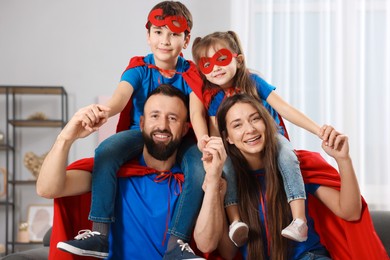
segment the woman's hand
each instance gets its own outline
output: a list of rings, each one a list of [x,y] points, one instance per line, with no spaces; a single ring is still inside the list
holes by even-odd
[[[222,173],[222,169],[226,160],[227,156],[222,140],[220,137],[210,137],[206,144],[206,145],[203,149],[203,157],[202,159],[205,171],[206,171],[206,179],[208,177],[207,176],[220,178]]]

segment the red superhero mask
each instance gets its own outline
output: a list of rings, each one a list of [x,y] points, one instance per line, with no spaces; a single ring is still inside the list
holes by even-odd
[[[217,51],[211,58],[207,57],[201,57],[199,61],[199,68],[203,74],[207,74],[211,73],[215,65],[220,66],[224,66],[228,65],[232,61],[233,57],[237,57],[237,54],[233,53],[229,50],[224,48]]]
[[[185,31],[186,31],[190,32],[190,28],[188,26],[186,18],[182,16],[168,16],[164,17],[163,15],[163,10],[161,9],[156,9],[152,11],[151,11],[148,17],[148,21],[146,25],[146,29],[147,27],[149,30],[148,23],[148,22],[152,23],[154,25],[160,27],[167,26],[172,32],[177,33],[181,33]],[[165,18],[163,19],[158,19],[158,17],[163,17]]]

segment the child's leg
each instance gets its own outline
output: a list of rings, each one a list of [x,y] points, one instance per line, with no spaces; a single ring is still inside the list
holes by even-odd
[[[143,142],[142,133],[138,130],[128,130],[115,134],[108,138],[99,145],[95,151],[94,166],[92,174],[92,186],[91,209],[89,219],[93,221],[93,232],[84,230],[84,232],[80,234],[73,240],[58,243],[57,248],[67,252],[79,255],[83,255],[94,256],[100,258],[104,258],[108,256],[108,236],[110,223],[114,221],[114,210],[117,179],[116,174],[119,169],[124,163],[142,153]]]
[[[306,194],[303,180],[299,165],[298,159],[289,141],[282,135],[278,133],[278,158],[277,156],[278,167],[283,179],[285,192],[292,212],[293,222],[286,228],[282,231],[282,235],[297,241],[305,241],[307,238],[307,230],[305,208],[305,204]]]
[[[227,182],[227,187],[224,204],[227,216],[230,224],[229,231],[229,236],[232,241],[235,245],[239,247],[243,245],[247,242],[249,229],[245,223],[241,222],[241,218],[239,213],[238,204],[237,179],[230,157],[227,157],[223,170],[223,176]]]
[[[184,138],[178,152],[178,161],[184,174],[184,182],[181,193],[176,204],[168,232],[171,234],[168,243],[167,253],[171,254],[177,246],[177,240],[179,239],[185,242],[190,242],[196,219],[199,213],[204,193],[202,189],[205,173],[201,159],[202,155],[197,146],[195,138],[192,134],[187,134]]]
[[[138,130],[126,130],[113,135],[102,142],[95,150],[94,165],[92,176],[92,185],[91,210],[89,215],[89,219],[96,222],[109,223],[114,221],[114,210],[117,180],[116,173],[123,164],[141,154],[143,146],[143,140],[141,132]]]
[[[286,193],[287,199],[290,204],[290,207],[295,207],[292,210],[293,218],[300,218],[305,219],[305,210],[304,201],[306,198],[306,194],[304,184],[299,165],[298,159],[291,144],[285,137],[278,133],[278,158],[277,156],[278,167],[282,176],[284,184],[284,188]],[[299,200],[302,202],[295,203],[294,200]],[[297,208],[294,206],[299,206]],[[293,202],[293,204],[290,203]]]

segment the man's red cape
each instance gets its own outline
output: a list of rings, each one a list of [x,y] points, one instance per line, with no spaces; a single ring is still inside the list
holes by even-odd
[[[309,207],[309,213],[314,220],[316,230],[320,235],[322,244],[329,250],[333,259],[337,259],[344,260],[349,259],[353,260],[358,259],[390,259],[375,231],[366,202],[362,199],[363,206],[361,220],[350,222],[341,219],[336,216],[315,197],[309,195],[308,199]],[[88,216],[90,208],[90,193],[81,195],[54,199],[54,212],[53,229],[51,238],[49,259],[59,259],[63,260],[78,259],[94,259],[69,254],[57,249],[56,244],[61,241],[65,241],[73,238],[80,229],[91,229],[92,223],[88,220]],[[297,151],[298,157],[300,161],[303,176],[306,183],[314,183],[340,189],[340,177],[337,171],[323,159],[319,153],[304,151]],[[155,170],[135,164],[129,163],[122,167],[118,175],[121,177],[126,177],[132,175],[142,175]],[[76,169],[88,171],[92,172],[93,162],[93,158],[87,158],[75,162],[68,166],[67,170]],[[221,259],[215,253],[205,257],[208,259]],[[191,247],[195,249],[194,243]]]

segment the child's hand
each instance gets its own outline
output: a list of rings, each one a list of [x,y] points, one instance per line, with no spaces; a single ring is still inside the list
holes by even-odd
[[[333,129],[330,134],[330,138],[328,138],[332,140],[332,145],[326,144],[326,141],[323,141],[322,146],[322,147],[326,153],[336,159],[336,160],[341,159],[349,158],[349,147],[348,138],[347,136],[340,133]]]
[[[204,153],[203,151],[205,147],[206,147],[208,142],[210,141],[210,137],[208,135],[204,135],[198,140],[198,144],[197,144],[199,149],[203,154],[202,160],[206,160],[211,159],[209,153]]]
[[[84,109],[83,114],[84,112],[84,119],[82,123],[82,125],[87,131],[92,132],[98,130],[99,127],[108,120],[109,112],[111,110],[109,107],[97,104],[92,104]]]
[[[320,132],[319,135],[320,139],[324,141],[326,143],[324,144],[332,147],[334,145],[335,133],[337,132],[334,128],[333,126],[329,125],[324,125],[320,128]]]
[[[216,178],[214,177],[220,178],[222,173],[222,169],[226,160],[227,155],[221,138],[219,137],[211,137],[205,148],[203,150],[203,157],[202,159],[204,168],[206,173],[206,179],[209,178]],[[203,159],[205,157],[208,159]]]

